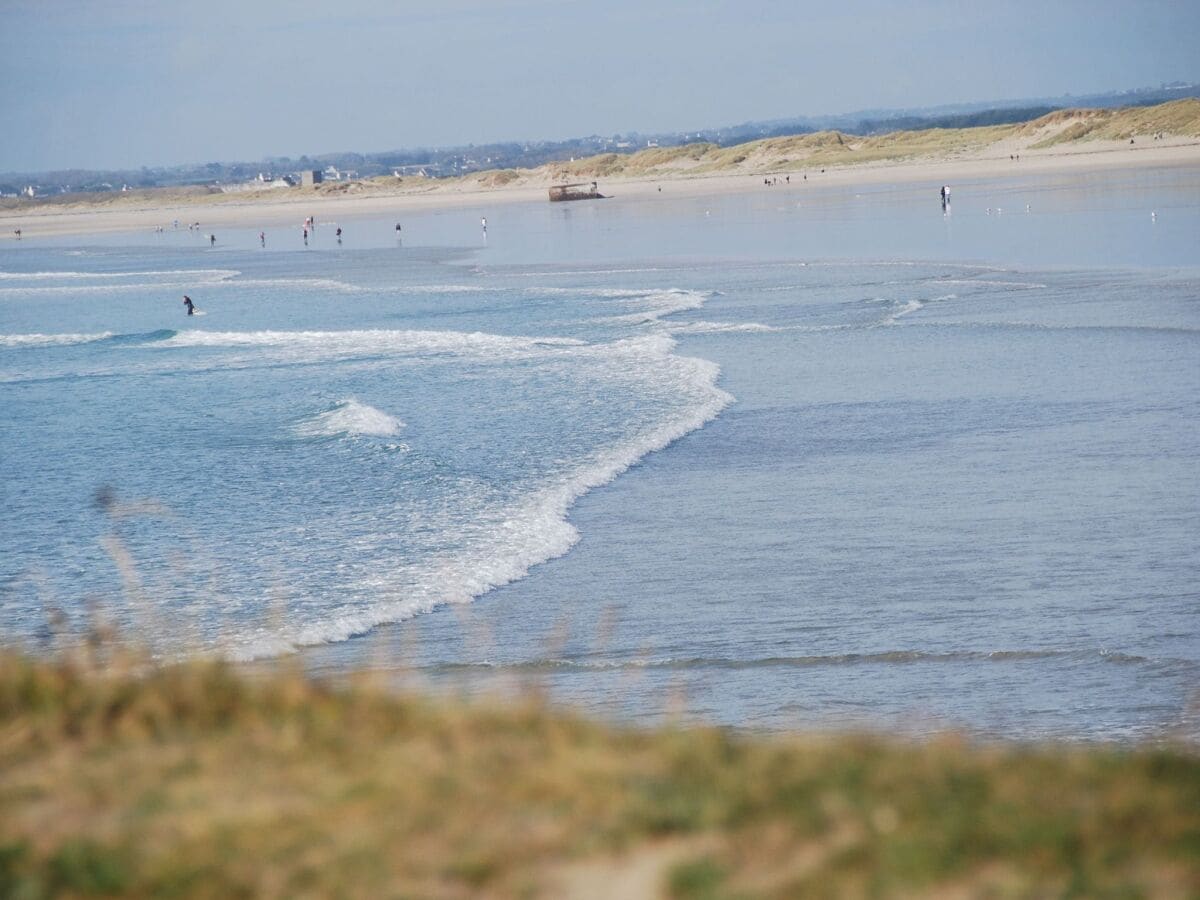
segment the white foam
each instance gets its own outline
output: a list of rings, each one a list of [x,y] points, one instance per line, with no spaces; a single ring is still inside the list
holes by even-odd
[[[512,505],[491,510],[483,509],[460,525],[461,532],[445,536],[444,545],[454,547],[418,564],[404,565],[364,578],[352,585],[353,593],[379,598],[358,607],[346,607],[284,632],[242,633],[224,652],[239,659],[278,655],[303,646],[342,641],[385,623],[399,622],[447,603],[466,603],[491,590],[524,577],[532,567],[566,553],[579,539],[578,531],[567,519],[568,510],[587,491],[608,483],[648,454],[660,450],[714,418],[734,399],[716,385],[720,367],[710,361],[674,356],[675,340],[660,332],[608,344],[583,346],[564,351],[604,362],[614,372],[639,371],[649,384],[668,388],[685,402],[664,419],[612,445],[596,448],[591,455]]]
[[[262,278],[258,279],[242,279],[227,282],[221,286],[239,289],[249,287],[276,289],[301,289],[331,291],[339,293],[369,293],[373,290],[334,279],[322,278]]]
[[[444,284],[446,285],[433,284],[429,285],[398,286],[387,290],[397,293],[425,295],[434,294],[481,293],[497,289],[476,285]]]
[[[745,333],[757,333],[778,332],[779,328],[755,322],[739,323],[703,321],[671,325],[669,330],[673,334]]]
[[[642,324],[656,323],[663,318],[679,312],[697,309],[703,306],[706,295],[698,291],[674,289],[643,294],[620,301],[624,304],[642,306],[639,310],[630,313],[606,317],[600,321],[615,323]]]
[[[97,280],[162,276],[194,276],[206,281],[223,280],[234,277],[240,274],[238,270],[215,269],[175,269],[122,272],[43,271],[22,273],[0,272],[0,280]]]
[[[225,284],[240,274],[236,269],[200,269],[196,270],[160,270],[114,273],[43,272],[29,273],[0,273],[0,277],[10,280],[46,281],[61,280],[71,283],[52,285],[25,285],[0,287],[0,296],[106,294],[137,291],[193,290],[198,286],[213,287]],[[165,280],[138,281],[129,279],[148,278],[160,278]]]
[[[313,437],[352,435],[387,436],[396,435],[405,425],[399,419],[353,398],[348,398],[336,404],[334,408],[321,413],[309,420],[296,426],[295,431],[302,436]]]
[[[546,337],[540,338],[502,336],[477,332],[394,330],[375,329],[342,331],[271,331],[233,332],[186,330],[153,346],[163,349],[198,347],[274,350],[293,359],[313,359],[381,355],[409,355],[425,357],[441,354],[460,356],[514,358],[520,354],[545,352],[554,348],[579,346],[585,343],[578,339]]]
[[[923,299],[912,299],[905,301],[894,301],[893,309],[877,324],[883,326],[895,325],[898,320],[924,308],[930,303],[937,303],[957,299],[957,294],[947,294],[931,298]]]
[[[63,346],[90,343],[107,339],[113,336],[112,331],[92,334],[63,333],[59,334],[45,334],[37,333],[0,335],[0,346],[7,347]]]
[[[1034,289],[1044,289],[1048,287],[1046,283],[990,279],[935,279],[932,283],[940,285],[956,285],[971,286],[978,285],[988,287],[1004,287],[1021,290]]]

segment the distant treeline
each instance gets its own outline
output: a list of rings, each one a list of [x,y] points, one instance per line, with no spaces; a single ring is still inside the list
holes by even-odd
[[[863,119],[856,128],[842,129],[850,133],[865,136],[871,136],[898,131],[912,131],[936,128],[953,129],[1022,123],[1036,119],[1063,107],[1047,106],[1029,106],[1031,107],[993,109],[970,113],[932,117],[920,116],[909,116],[881,119]]]

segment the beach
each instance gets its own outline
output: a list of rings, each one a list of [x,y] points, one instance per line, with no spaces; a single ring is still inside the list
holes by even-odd
[[[212,194],[182,202],[154,199],[154,193],[127,198],[119,194],[97,195],[93,201],[56,205],[34,205],[26,209],[0,209],[0,240],[12,240],[18,227],[25,238],[146,231],[199,221],[205,233],[231,228],[264,229],[298,225],[311,214],[325,221],[372,217],[401,217],[410,212],[498,206],[547,200],[547,189],[553,182],[546,171],[538,171],[501,186],[489,186],[489,173],[448,180],[408,179],[397,184],[375,183],[337,185],[346,192],[329,193],[307,187],[245,193]],[[734,173],[690,174],[686,169],[668,170],[653,177],[599,178],[601,193],[624,199],[651,199],[664,192],[673,197],[702,198],[762,190],[764,177],[791,178],[777,189],[795,192],[862,186],[929,184],[934,186],[1008,177],[1072,175],[1167,167],[1188,167],[1200,164],[1200,143],[1193,138],[1171,137],[1161,142],[1091,141],[1030,150],[1029,142],[1001,141],[971,153],[945,158],[884,161],[857,165],[818,166],[760,163],[760,170]]]

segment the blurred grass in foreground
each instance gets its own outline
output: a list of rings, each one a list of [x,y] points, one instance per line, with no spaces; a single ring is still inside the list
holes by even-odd
[[[164,666],[85,662],[77,653],[47,663],[0,651],[0,897],[92,896],[269,897],[640,897],[716,898],[885,896],[1200,897],[1200,760],[1194,747],[974,746],[955,736],[922,743],[864,736],[766,738],[698,728],[645,731],[604,726],[546,706],[535,697],[489,705],[390,692],[364,680],[334,687],[282,666],[260,677],[211,661]]]

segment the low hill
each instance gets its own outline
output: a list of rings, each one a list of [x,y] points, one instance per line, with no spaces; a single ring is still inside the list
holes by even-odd
[[[534,695],[486,704],[390,693],[366,683],[333,686],[284,670],[243,674],[217,663],[95,668],[74,657],[46,663],[0,653],[0,896],[29,898],[90,896],[536,898],[604,897],[755,898],[942,896],[1195,897],[1200,889],[1200,758],[1191,746],[977,746],[953,736],[920,743],[865,736],[739,736],[713,728],[628,729],[606,726],[547,708]]]
[[[758,140],[725,148],[712,144],[697,144],[663,150],[649,149],[625,156],[611,154],[579,160],[568,164],[550,164],[537,170],[526,170],[527,178],[547,173],[552,180],[624,177],[662,177],[674,174],[755,173],[910,160],[968,158],[1002,145],[1004,153],[1026,152],[1095,140],[1153,139],[1156,134],[1174,137],[1200,138],[1200,99],[1185,99],[1150,107],[1136,107],[1113,110],[1077,109],[1055,111],[1029,122],[956,129],[937,128],[861,137],[834,131]]]

